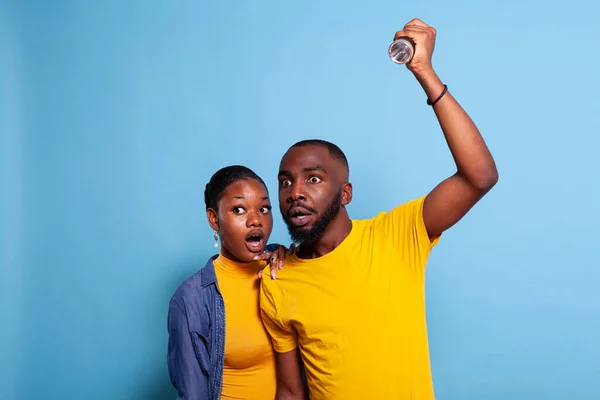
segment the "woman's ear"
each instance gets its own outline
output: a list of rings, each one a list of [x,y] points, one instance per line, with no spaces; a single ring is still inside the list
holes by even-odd
[[[214,231],[218,232],[220,229],[218,221],[218,218],[217,211],[211,208],[210,207],[207,211],[207,217],[209,224]]]

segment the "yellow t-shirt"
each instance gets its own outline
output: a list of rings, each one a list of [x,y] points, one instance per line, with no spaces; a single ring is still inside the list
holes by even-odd
[[[335,250],[317,259],[300,259],[294,255],[287,258],[284,268],[278,272],[276,280],[262,279],[260,301],[264,323],[271,336],[275,351],[287,352],[299,346],[305,366],[311,400],[387,400],[396,399],[432,400],[434,396],[430,365],[426,322],[424,289],[426,263],[432,247],[439,241],[439,237],[430,242],[422,217],[423,197],[399,206],[387,213],[381,213],[370,220],[353,220],[351,233]]]
[[[224,298],[226,326],[224,370],[221,399],[267,400],[275,398],[276,384],[276,373],[274,355],[269,337],[260,318],[259,301],[259,280],[256,273],[264,264],[260,266],[256,263],[246,264],[234,262],[220,255],[213,262],[219,288]]]

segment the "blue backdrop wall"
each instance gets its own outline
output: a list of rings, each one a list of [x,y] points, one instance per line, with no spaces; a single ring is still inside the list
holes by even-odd
[[[597,4],[578,0],[567,2],[445,2],[432,0],[407,3],[387,1],[357,2],[145,2],[2,1],[0,11],[1,254],[0,283],[0,399],[173,399],[165,363],[167,300],[180,281],[201,267],[214,250],[203,204],[203,187],[215,170],[227,164],[245,164],[265,178],[272,195],[276,194],[276,170],[284,150],[297,140],[314,137],[336,141],[348,155],[356,195],[349,211],[361,219],[423,194],[454,171],[452,160],[425,96],[409,71],[390,62],[386,51],[395,31],[417,16],[439,30],[433,66],[479,126],[497,160],[501,182],[460,224],[449,230],[431,256],[427,278],[428,319],[435,386],[439,399],[598,399],[600,388],[600,305],[597,239],[600,228],[599,97]],[[290,242],[277,213],[272,240]]]

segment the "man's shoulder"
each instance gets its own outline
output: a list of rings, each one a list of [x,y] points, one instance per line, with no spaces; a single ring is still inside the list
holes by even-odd
[[[283,269],[277,270],[275,280],[270,275],[270,266],[271,265],[267,264],[262,271],[262,277],[260,283],[260,292],[261,296],[266,293],[279,292],[276,285],[279,285],[278,278],[281,278],[282,275],[287,275],[286,273],[291,267],[291,262],[288,258],[284,263]]]
[[[260,298],[261,302],[266,301],[273,304],[281,304],[285,293],[290,293],[294,292],[298,281],[303,279],[302,275],[308,271],[303,268],[303,263],[295,260],[295,257],[288,255],[281,270],[277,269],[274,280],[270,275],[270,266],[267,264],[262,271],[262,277],[260,283]]]
[[[426,196],[426,195],[419,197],[415,197],[395,205],[388,209],[384,209],[380,210],[373,216],[369,218],[364,219],[352,220],[357,221],[365,225],[366,226],[370,224],[379,222],[381,219],[392,216],[399,217],[408,215],[413,213],[422,209]]]
[[[402,202],[392,207],[392,210],[399,209],[416,209],[421,208],[423,204],[427,196],[428,195],[421,195],[423,196],[409,198],[409,199]]]

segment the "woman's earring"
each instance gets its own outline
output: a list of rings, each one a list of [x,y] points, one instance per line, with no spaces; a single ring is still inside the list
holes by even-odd
[[[214,247],[217,248],[219,247],[218,240],[218,235],[217,231],[214,231],[214,241],[215,239]]]

